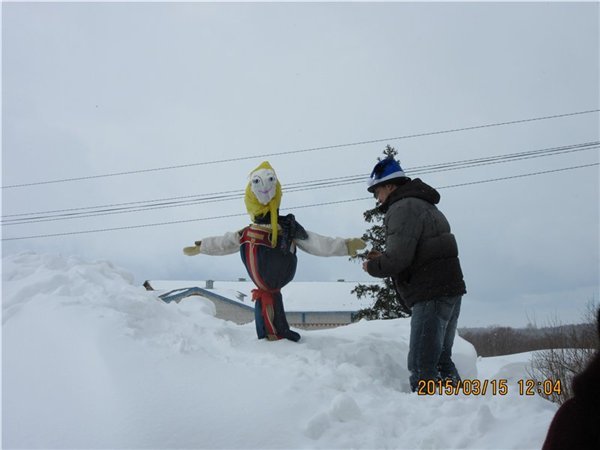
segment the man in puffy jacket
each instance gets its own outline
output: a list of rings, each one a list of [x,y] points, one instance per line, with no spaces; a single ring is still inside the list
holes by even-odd
[[[406,177],[399,163],[389,157],[380,161],[375,167],[368,182],[368,191],[373,193],[385,215],[384,222],[386,240],[384,253],[370,252],[362,268],[372,276],[382,278],[391,277],[400,298],[411,312],[411,331],[408,361],[411,389],[415,391],[429,380],[456,383],[460,377],[451,357],[453,343],[456,332],[462,297],[466,290],[458,255],[457,243],[446,218],[435,205],[439,203],[440,195],[436,190],[419,179],[411,179]]]

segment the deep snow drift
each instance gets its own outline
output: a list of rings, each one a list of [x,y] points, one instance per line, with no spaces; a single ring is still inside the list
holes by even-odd
[[[212,303],[198,298],[184,300],[179,304],[165,304],[132,282],[132,276],[106,262],[84,262],[76,258],[28,253],[3,258],[3,448],[146,448],[165,449],[188,448],[354,448],[425,449],[460,448],[540,448],[556,406],[542,398],[518,396],[516,378],[524,376],[513,359],[496,364],[493,359],[478,362],[471,344],[457,337],[455,348],[456,362],[464,378],[482,377],[510,378],[508,395],[421,396],[408,392],[406,361],[409,329],[409,320],[361,322],[332,330],[302,331],[301,342],[256,340],[253,323],[241,326],[215,318]]]

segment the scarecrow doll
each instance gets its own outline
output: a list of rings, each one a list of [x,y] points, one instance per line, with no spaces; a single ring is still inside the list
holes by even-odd
[[[279,210],[282,194],[282,189],[274,170],[268,162],[264,162],[251,172],[245,194],[245,205],[253,223],[241,230],[227,233],[222,236],[208,237],[196,242],[194,246],[183,248],[184,254],[190,256],[201,254],[212,255],[228,255],[239,251],[242,260],[250,277],[257,288],[252,291],[252,298],[255,303],[255,322],[258,339],[278,340],[283,338],[298,342],[300,335],[289,327],[286,317],[280,290],[294,278],[297,264],[296,248],[317,256],[355,256],[358,250],[365,248],[365,244],[360,238],[335,238],[323,236],[304,229],[295,219],[293,214],[279,216]]]

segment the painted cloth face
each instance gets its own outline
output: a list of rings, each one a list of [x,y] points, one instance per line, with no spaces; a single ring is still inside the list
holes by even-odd
[[[274,197],[276,193],[277,183],[277,178],[275,172],[271,169],[266,169],[262,168],[257,170],[251,174],[250,187],[259,202],[263,205],[267,205]]]
[[[274,169],[266,160],[251,172],[249,177],[249,181],[246,187],[245,195],[244,199],[247,211],[253,221],[258,217],[270,214],[270,218],[272,230],[271,242],[274,248],[277,242],[278,228],[278,210],[281,202],[282,192],[280,183],[277,179]]]

